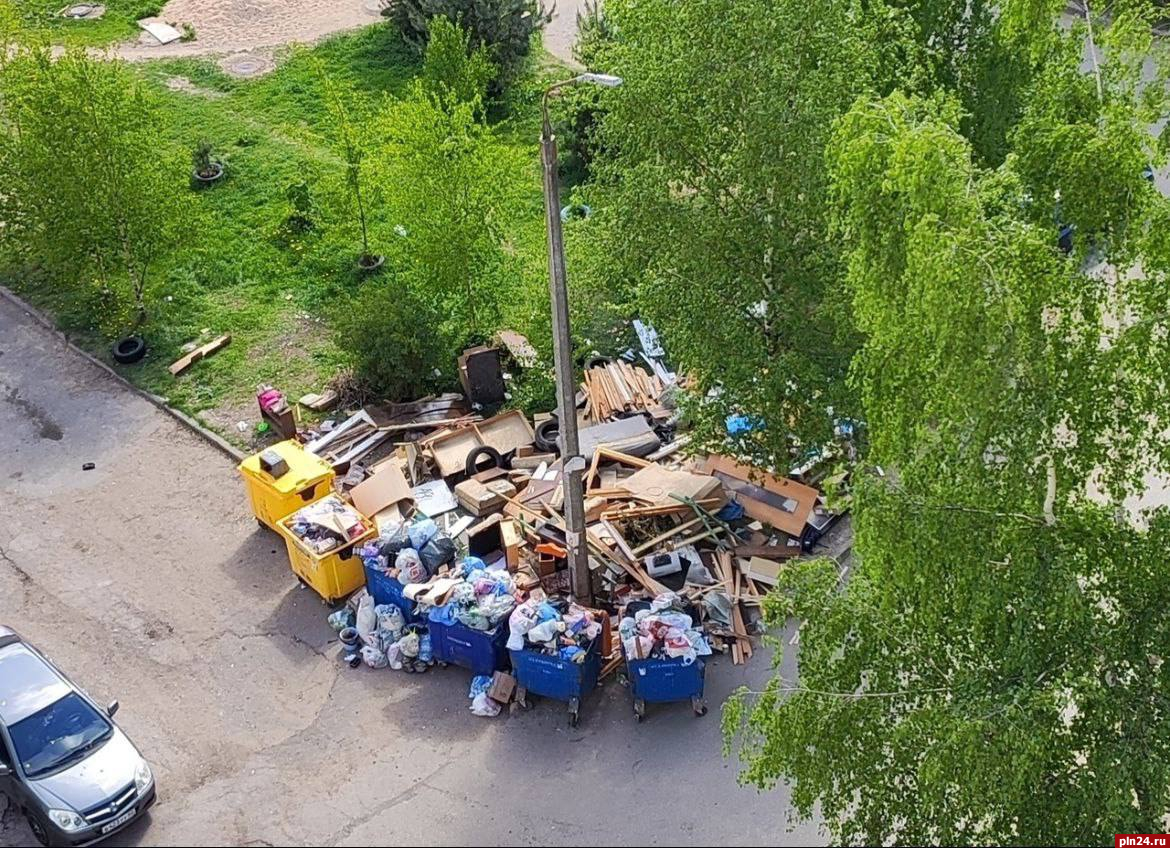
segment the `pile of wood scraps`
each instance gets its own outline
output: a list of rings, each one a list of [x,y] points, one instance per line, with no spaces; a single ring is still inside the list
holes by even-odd
[[[469,426],[480,420],[479,416],[464,414],[457,417],[437,418],[426,414],[386,416],[383,410],[373,410],[379,415],[376,419],[369,408],[362,409],[326,433],[306,444],[305,449],[327,460],[336,467],[358,461],[392,436],[438,428],[452,429]]]
[[[659,400],[665,388],[663,381],[656,375],[652,375],[640,367],[631,365],[621,360],[615,360],[604,365],[585,370],[582,389],[586,396],[585,416],[594,423],[608,421],[622,413],[648,411],[656,417],[667,418],[670,414],[660,405]]]

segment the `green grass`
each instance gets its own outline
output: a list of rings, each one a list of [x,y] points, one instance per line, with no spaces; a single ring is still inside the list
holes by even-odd
[[[58,12],[72,4],[62,0],[16,0],[16,5],[26,25],[32,28],[43,29],[55,43],[77,44],[91,46],[102,46],[134,37],[138,31],[137,21],[143,18],[157,16],[164,4],[164,0],[88,0],[88,2],[102,2],[106,9],[104,17],[94,20],[74,20],[62,18]]]
[[[292,398],[320,389],[343,363],[330,326],[331,312],[361,281],[353,265],[360,245],[355,228],[332,212],[342,171],[311,59],[322,59],[333,78],[350,86],[371,109],[388,95],[399,94],[418,71],[418,61],[388,26],[377,25],[323,42],[311,51],[293,50],[279,56],[275,72],[247,81],[226,76],[211,60],[163,60],[137,66],[164,102],[171,143],[188,153],[202,138],[210,141],[227,174],[223,181],[194,193],[198,222],[181,247],[156,265],[150,318],[141,331],[149,343],[148,357],[139,365],[119,366],[123,374],[241,444],[249,441],[234,426],[238,420],[256,421],[254,394],[258,383],[271,382]],[[543,289],[544,235],[537,153],[539,70],[536,78],[513,91],[494,116],[504,141],[522,148],[530,158],[530,201],[509,233],[509,240],[537,281],[532,302],[517,302],[512,324],[524,332],[529,321],[547,327]],[[52,296],[52,288],[19,278],[10,283],[37,304],[50,310],[74,338],[108,360],[108,343],[90,326],[91,316],[85,305]],[[306,180],[318,202],[316,230],[289,243],[279,237],[290,210],[285,187]],[[224,332],[233,334],[231,345],[176,379],[166,370],[186,342],[208,340]],[[195,91],[171,90],[175,79],[182,77]]]

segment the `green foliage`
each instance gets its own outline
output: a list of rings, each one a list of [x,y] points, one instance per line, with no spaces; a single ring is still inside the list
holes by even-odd
[[[574,185],[586,179],[601,142],[598,131],[606,109],[607,95],[605,89],[584,84],[563,89],[552,105],[559,150],[562,158],[562,178],[567,185]],[[589,71],[609,73],[611,61],[607,56],[615,40],[613,28],[599,3],[586,1],[583,11],[577,13],[578,36],[573,48],[574,58]]]
[[[413,399],[434,391],[450,388],[453,383],[452,330],[437,301],[412,279],[384,275],[366,285],[333,316],[339,344],[345,349],[358,373],[385,397],[392,399]]]
[[[442,103],[462,103],[479,104],[481,109],[488,85],[497,71],[488,58],[486,48],[483,44],[473,47],[470,41],[470,34],[459,25],[439,15],[430,24],[430,37],[424,57],[422,79],[427,90]]]
[[[192,152],[192,164],[194,171],[198,174],[205,176],[210,176],[213,171],[213,167],[215,163],[213,157],[213,148],[210,142],[203,138],[195,147]]]
[[[1170,455],[1162,431],[1170,413],[1166,364],[1170,359],[1170,243],[1163,234],[1170,204],[1140,178],[1144,162],[1164,163],[1145,128],[1150,115],[1165,108],[1165,85],[1141,85],[1140,62],[1162,60],[1144,17],[1127,18],[1124,6],[1094,36],[1111,61],[1098,74],[1079,70],[1086,29],[1057,30],[1049,17],[1009,4],[999,26],[1034,45],[1032,70],[1020,87],[1017,114],[1002,130],[1003,156],[988,156],[969,112],[970,91],[942,83],[929,94],[861,98],[838,124],[829,148],[837,238],[849,246],[845,282],[861,343],[850,373],[864,409],[871,452],[855,471],[855,566],[843,587],[833,563],[817,560],[792,567],[767,604],[773,624],[792,616],[802,622],[798,681],[779,677],[757,698],[743,692],[725,715],[725,729],[744,744],[745,780],[763,787],[788,780],[799,816],[822,815],[835,841],[851,844],[1091,844],[1113,833],[1159,830],[1170,801],[1170,721],[1165,710],[1167,621],[1160,612],[1170,594],[1164,563],[1170,519],[1165,507],[1138,512],[1134,505],[1153,479],[1170,471]],[[1092,262],[1085,237],[1071,261],[1055,250],[1055,191],[1062,216],[1095,239]],[[888,470],[884,477],[864,471],[875,463]]]
[[[376,311],[361,308],[362,303],[384,303],[386,294],[362,294],[354,310],[364,313],[368,333],[385,339],[400,338],[406,333],[405,318],[410,312],[418,315],[410,330],[428,339],[403,347],[421,370],[416,375],[396,377],[369,352],[371,343],[381,348],[387,341],[370,342],[342,327],[338,342],[354,355],[355,364],[376,387],[399,399],[405,391],[452,378],[456,353],[472,341],[484,340],[500,325],[503,303],[518,290],[512,282],[521,271],[504,246],[505,222],[519,210],[517,189],[522,183],[523,159],[500,142],[493,129],[481,121],[482,102],[477,95],[466,101],[440,76],[423,75],[403,98],[389,101],[375,119],[371,137],[379,139],[368,160],[374,182],[381,186],[380,207],[385,226],[392,226],[388,265],[396,271],[391,278],[372,280],[362,288],[392,288],[408,307]],[[474,78],[449,60],[455,51],[474,70],[482,59],[436,39],[432,49],[442,54],[442,62],[427,58],[431,67],[456,68],[455,79]]]
[[[828,180],[823,151],[833,122],[869,84],[876,62],[867,37],[871,24],[861,8],[832,0],[821,3],[705,0],[680,5],[666,0],[614,0],[605,9],[620,37],[606,51],[608,70],[623,77],[626,85],[612,92],[600,139],[606,151],[595,163],[596,181],[590,202],[599,212],[586,224],[595,234],[581,240],[609,262],[599,271],[617,303],[635,299],[642,313],[655,322],[677,364],[696,381],[696,397],[707,398],[694,412],[701,442],[720,446],[727,414],[747,410],[769,423],[741,448],[763,463],[788,464],[792,432],[803,444],[819,444],[830,435],[829,406],[843,413],[856,406],[843,380],[852,350],[849,334],[840,332],[833,286],[841,271],[842,244],[828,235]],[[589,260],[574,252],[569,266],[579,268]]]
[[[101,19],[91,20],[86,19],[78,20],[61,17],[59,11],[68,4],[55,0],[18,0],[15,4],[19,11],[22,25],[25,29],[39,31],[56,43],[99,46],[132,38],[138,31],[137,20],[157,16],[165,4],[164,0],[102,0],[106,10]]]
[[[390,0],[383,12],[397,27],[406,41],[420,53],[424,53],[431,34],[431,25],[438,16],[466,28],[472,48],[485,47],[492,62],[496,65],[505,81],[511,79],[522,66],[530,51],[533,39],[551,19],[551,13],[540,0]]]
[[[189,222],[189,204],[180,189],[184,182],[181,160],[160,139],[160,114],[156,102],[128,69],[120,63],[92,58],[82,50],[71,50],[55,60],[46,48],[27,48],[9,57],[0,76],[6,132],[0,142],[0,169],[5,175],[3,248],[9,259],[39,266],[54,285],[76,287],[81,298],[92,303],[98,321],[108,330],[124,330],[133,314],[135,325],[145,320],[154,262],[171,248]]]
[[[255,384],[272,382],[292,396],[318,390],[352,357],[339,347],[331,322],[354,293],[395,276],[401,239],[378,196],[379,184],[368,180],[371,246],[389,256],[384,274],[366,279],[355,268],[357,229],[332,113],[323,107],[318,60],[358,113],[378,115],[384,97],[405,97],[422,66],[392,26],[373,26],[321,42],[310,50],[285,52],[273,72],[247,81],[227,76],[213,60],[175,59],[126,66],[162,109],[157,142],[174,150],[177,171],[175,185],[196,211],[196,226],[154,264],[151,309],[142,331],[151,342],[146,360],[126,370],[126,376],[239,443],[236,421],[255,417]],[[520,166],[506,192],[524,196],[523,206],[500,219],[510,268],[502,321],[528,335],[540,347],[540,330],[548,325],[539,175],[535,165],[536,100],[515,100],[516,111],[502,112],[494,138]],[[0,281],[54,316],[72,338],[99,356],[108,356],[109,346],[93,329],[95,311],[76,286],[59,284],[38,270],[0,256]],[[230,177],[210,191],[189,191],[190,153],[201,138],[210,141],[217,157],[230,164]],[[232,332],[234,344],[176,381],[166,369],[185,343],[222,332]],[[455,352],[448,348],[439,364],[449,385]],[[191,81],[195,90],[172,90],[175,76]],[[362,164],[372,174],[372,153]]]
[[[323,61],[317,60],[316,65],[324,102],[331,119],[345,165],[345,181],[359,227],[362,247],[359,261],[371,262],[375,255],[371,253],[367,217],[367,206],[363,191],[365,180],[363,165],[367,155],[368,141],[364,130],[369,116],[358,111],[352,95],[341,88],[328,72]]]

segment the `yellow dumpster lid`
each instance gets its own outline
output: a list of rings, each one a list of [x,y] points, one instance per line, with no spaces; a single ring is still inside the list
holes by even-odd
[[[275,451],[285,460],[290,470],[277,479],[261,469],[259,452],[245,459],[238,467],[241,473],[255,478],[283,494],[296,493],[321,480],[331,477],[334,473],[331,465],[325,460],[307,451],[296,440],[287,440],[265,449]]]

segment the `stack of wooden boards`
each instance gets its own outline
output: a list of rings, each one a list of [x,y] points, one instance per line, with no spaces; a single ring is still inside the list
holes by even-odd
[[[658,417],[657,412],[662,410],[659,401],[665,387],[661,379],[639,367],[633,366],[621,360],[617,360],[584,371],[584,381],[581,387],[586,396],[585,416],[594,423],[608,421],[620,413],[648,411]]]

